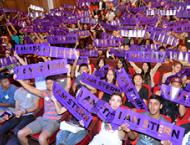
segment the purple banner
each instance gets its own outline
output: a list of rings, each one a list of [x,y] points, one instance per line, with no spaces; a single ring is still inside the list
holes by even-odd
[[[72,59],[76,59],[78,58],[77,54],[77,50],[72,48],[56,47],[52,46],[48,46],[42,45],[40,48],[40,49],[37,54],[38,55],[42,56],[46,56],[58,58],[63,58]]]
[[[121,36],[124,37],[134,37],[141,38],[145,36],[146,32],[145,30],[121,30]]]
[[[47,39],[50,44],[71,44],[76,43],[78,39],[78,35],[76,34],[74,35],[60,36],[48,36]]]
[[[106,75],[108,71],[109,65],[106,65],[104,66],[98,70],[97,69],[94,73],[94,77],[95,76],[98,78],[105,78]]]
[[[89,63],[89,58],[86,56],[80,56],[78,59],[77,63],[78,65],[85,64],[89,64],[88,61]]]
[[[92,120],[92,118],[93,118],[91,114],[77,103],[76,99],[63,89],[62,86],[54,82],[53,89],[53,93],[56,99],[71,113],[74,117],[80,121],[81,120],[85,121],[84,122],[85,127],[87,128]]]
[[[164,62],[166,57],[166,52],[156,51],[126,51],[126,57],[129,61],[138,62]]]
[[[66,67],[67,63],[67,60],[65,59],[60,59],[62,60],[57,60],[49,61],[42,63],[26,65],[22,66],[18,66],[14,68],[14,73],[15,73],[17,77],[16,79],[28,79],[40,77],[45,77],[53,75],[68,73],[66,72],[68,71]]]
[[[0,67],[2,67],[9,66],[9,65],[18,63],[17,59],[14,57],[4,57],[6,58],[1,58],[0,61]]]
[[[186,62],[190,63],[190,52],[181,52],[177,51],[167,50],[166,53],[166,57],[171,60],[183,61]]]
[[[101,80],[98,78],[97,78],[94,76],[87,73],[83,73],[81,76],[81,81],[91,86],[104,92],[110,94],[116,93],[120,92],[120,89],[116,86],[112,84],[108,83],[105,81]]]
[[[94,39],[94,46],[97,47],[109,47],[113,46],[114,47],[122,45],[121,44],[121,39],[119,38],[113,38],[111,39]]]
[[[166,33],[160,32],[162,33],[158,32],[152,32],[150,38],[153,40],[166,44],[174,46],[177,46],[179,43],[179,39],[178,39],[173,36],[167,35]]]
[[[136,89],[128,75],[123,68],[121,71],[116,73],[117,75],[117,81],[120,88],[125,94],[128,99],[135,107],[139,109],[143,109],[147,110],[147,107],[144,102],[140,97]]]
[[[97,114],[98,117],[104,121],[107,122],[111,123],[113,128],[117,129],[120,125],[127,123],[129,124],[129,128],[136,131],[150,136],[159,140],[170,140],[172,143],[177,144],[181,144],[184,135],[185,129],[167,122],[165,121],[155,119],[148,116],[148,114],[143,114],[137,113],[133,111],[130,109],[119,108],[115,111],[113,110],[109,104],[102,100],[100,100],[90,92],[90,91],[83,87],[77,96],[77,101],[81,106],[93,113]]]
[[[184,91],[182,89],[173,87],[169,85],[162,84],[161,87],[161,93],[164,98],[170,101],[180,104],[184,105],[188,107],[190,107],[190,92]]]
[[[80,49],[76,49],[80,52],[80,56],[84,56],[93,57],[98,57],[98,51],[96,50],[92,50]]]

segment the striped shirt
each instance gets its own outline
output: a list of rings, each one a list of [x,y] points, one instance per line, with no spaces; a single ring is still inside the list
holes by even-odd
[[[56,110],[54,102],[51,100],[51,96],[53,96],[47,91],[43,91],[42,95],[40,96],[44,97],[44,113],[42,117],[47,119],[54,120],[60,120],[62,116],[63,115],[59,115]]]

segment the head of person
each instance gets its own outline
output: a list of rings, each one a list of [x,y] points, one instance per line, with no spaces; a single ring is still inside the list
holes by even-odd
[[[2,75],[0,79],[0,83],[3,89],[8,89],[10,86],[10,81],[7,75]]]
[[[97,70],[101,68],[106,64],[105,59],[106,58],[102,57],[98,59],[96,63],[96,68]]]
[[[171,79],[171,86],[177,88],[181,88],[182,86],[182,79],[178,77],[175,77]]]
[[[160,96],[153,94],[152,94],[149,99],[148,106],[148,110],[149,108],[150,115],[159,115],[160,114],[160,110],[161,110],[163,106],[162,103],[162,98]]]
[[[143,63],[142,64],[142,68],[143,72],[147,73],[150,72],[151,68],[151,64],[146,62],[145,62]]]
[[[124,58],[119,58],[117,64],[117,68],[120,69],[124,68],[127,73],[128,71],[128,66]]]
[[[181,71],[182,67],[182,63],[181,63],[177,61],[173,63],[175,64],[172,65],[172,71],[175,73],[179,73],[177,72]]]
[[[109,68],[106,75],[106,80],[107,82],[115,84],[116,80],[116,74],[114,70],[110,68]]]
[[[117,109],[121,106],[122,102],[122,98],[121,94],[115,94],[117,93],[113,94],[112,94],[110,98],[109,103],[112,108],[112,109],[116,110]]]
[[[143,82],[143,79],[141,74],[135,74],[133,77],[133,82],[135,86],[142,86]]]
[[[186,46],[184,45],[183,45],[179,47],[179,51],[183,52],[187,52],[188,50]]]
[[[54,76],[50,76],[46,77],[45,81],[46,79],[46,86],[48,91],[52,91],[53,89],[53,85],[55,78]]]
[[[88,73],[89,71],[88,64],[80,64],[79,68],[79,72],[80,74],[84,73]]]

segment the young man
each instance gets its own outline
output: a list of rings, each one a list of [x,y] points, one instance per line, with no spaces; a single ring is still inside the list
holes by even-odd
[[[148,106],[149,112],[145,112],[144,115],[146,115],[158,120],[162,120],[167,121],[161,116],[160,112],[160,108],[161,110],[163,106],[162,107],[161,97],[157,95],[152,95],[149,100]],[[160,141],[148,136],[144,134],[139,133],[139,137],[137,141],[137,145],[161,145],[159,144],[166,145],[172,145],[170,141]]]
[[[162,83],[166,83],[165,82],[169,76],[174,75],[180,71],[181,71],[182,67],[183,67],[181,63],[179,62],[175,62],[172,66],[172,71],[164,74],[162,78]]]
[[[9,107],[14,107],[15,105],[14,94],[17,89],[17,87],[16,86],[11,84],[9,80],[7,75],[3,74],[5,75],[1,75],[0,78],[0,111],[2,112],[9,109]]]
[[[18,144],[17,135],[18,131],[27,125],[31,122],[35,120],[34,114],[33,114],[37,109],[39,105],[39,98],[36,96],[30,93],[22,87],[18,89],[17,89],[14,95],[14,98],[16,102],[15,109],[14,113],[13,111],[14,117],[9,120],[5,121],[5,122],[0,128],[0,144],[4,145],[6,142],[7,135],[10,130],[13,129],[14,135],[9,143],[11,143],[15,145]],[[27,79],[26,83],[29,84],[29,82]]]
[[[53,95],[53,86],[54,78],[52,77],[48,77],[47,76],[46,81],[47,90],[43,91],[39,90],[32,86],[26,83],[24,82],[26,81],[18,80],[18,81],[25,89],[34,94],[43,98],[44,98],[44,113],[42,117],[38,117],[35,121],[32,122],[28,125],[18,132],[18,136],[19,140],[22,145],[29,145],[28,143],[27,136],[33,134],[35,134],[41,132],[39,138],[39,143],[42,145],[48,145],[48,139],[52,134],[56,132],[59,127],[59,120],[60,120],[62,116],[59,114],[66,112],[66,109],[60,105],[60,104],[55,98]]]
[[[112,128],[110,124],[108,123],[102,122],[101,128],[100,132],[96,135],[90,143],[89,145],[122,145],[122,139],[124,139],[127,132],[129,139],[134,140],[135,138],[134,132],[129,129],[127,124],[124,124],[119,127],[118,130],[112,130]],[[109,103],[112,108],[112,109],[116,110],[120,107],[122,103],[122,99],[121,95],[117,94],[113,94],[110,98]]]
[[[84,83],[80,80],[82,73],[89,73],[89,69],[88,64],[81,64],[79,67],[79,75],[77,76],[76,77],[75,81],[72,87],[72,91],[74,92],[74,95],[77,91],[78,90],[83,86],[89,89],[92,93],[96,93],[96,89]]]

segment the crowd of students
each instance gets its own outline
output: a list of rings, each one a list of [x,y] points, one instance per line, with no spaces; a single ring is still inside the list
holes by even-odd
[[[0,19],[2,25],[0,26],[1,44],[1,57],[5,58],[13,56],[18,60],[18,64],[13,64],[1,67],[0,86],[0,109],[1,113],[0,122],[0,145],[20,145],[29,145],[28,137],[38,133],[40,133],[38,140],[41,145],[45,145],[49,144],[49,139],[56,134],[55,145],[73,145],[80,144],[86,137],[90,135],[90,139],[84,144],[97,145],[119,145],[123,144],[152,145],[171,145],[171,140],[158,140],[145,134],[140,133],[130,129],[130,124],[122,124],[117,130],[113,130],[111,124],[102,121],[95,115],[96,119],[92,121],[88,128],[85,128],[83,120],[78,120],[73,116],[69,112],[54,96],[53,91],[53,83],[57,82],[69,93],[73,96],[76,96],[81,87],[85,87],[99,98],[109,103],[112,109],[116,110],[120,107],[124,107],[142,113],[147,116],[175,124],[185,128],[185,134],[189,136],[190,128],[190,108],[181,104],[163,98],[160,88],[163,83],[171,86],[171,92],[175,94],[180,88],[190,91],[189,87],[190,83],[189,76],[174,76],[185,68],[189,68],[189,62],[168,59],[164,62],[154,63],[147,62],[137,63],[128,60],[128,59],[115,56],[110,53],[112,46],[105,48],[98,48],[94,46],[94,39],[109,39],[120,38],[124,41],[114,49],[123,50],[131,50],[134,45],[146,47],[154,51],[160,51],[175,50],[181,52],[188,52],[189,46],[189,32],[178,33],[171,30],[165,33],[179,39],[178,45],[174,46],[152,40],[148,31],[144,37],[122,37],[120,31],[122,17],[134,18],[141,17],[154,17],[146,15],[146,10],[164,9],[178,9],[188,5],[188,1],[164,1],[136,0],[106,1],[100,0],[99,2],[87,1],[78,1],[78,6],[61,7],[53,10],[41,17],[36,19],[29,17],[26,13],[18,11],[14,12],[9,11],[1,14]],[[56,59],[54,58],[38,56],[34,54],[18,55],[14,49],[17,44],[43,44],[45,43],[52,46],[67,47],[71,49],[94,50],[98,52],[98,58],[92,58],[89,57],[87,63],[77,64],[77,59],[71,64],[67,64],[68,71],[67,74],[63,74],[26,80],[17,80],[13,70],[15,66],[44,62]],[[80,80],[82,73],[89,73],[108,83],[118,86],[117,77],[117,72],[123,69],[127,72],[135,87],[140,97],[148,107],[148,111],[138,110],[133,105],[127,98],[124,93],[115,93],[111,95],[97,89],[85,83]],[[60,21],[58,26],[52,25],[38,25],[38,31],[35,31],[34,26],[36,26],[35,20],[40,20],[45,19],[51,21],[48,16],[55,11],[59,13],[53,17],[58,18],[59,14],[70,17],[89,13],[83,17],[88,17],[96,20],[96,24],[86,22],[82,23],[79,19],[76,23],[64,23],[64,20]],[[78,40],[73,44],[57,44],[51,45],[48,41],[47,36],[57,36],[51,30],[61,30],[66,28],[68,34],[74,32],[88,30],[91,34],[87,36],[79,36]],[[189,23],[189,19],[176,17],[175,15],[162,15],[157,14],[158,20],[150,27],[165,29],[165,23],[179,24]],[[135,29],[146,29],[150,25],[137,23],[131,27]],[[97,72],[107,65],[109,66],[105,74],[100,76]],[[118,28],[111,30],[102,24],[105,23]],[[43,110],[40,105],[43,99]],[[80,58],[80,52],[78,51],[78,58]],[[136,9],[144,8],[142,11]],[[165,69],[171,71],[166,73]],[[151,47],[156,45],[156,48]],[[168,81],[171,76],[173,77]],[[176,97],[175,95],[170,95]]]

